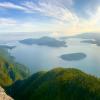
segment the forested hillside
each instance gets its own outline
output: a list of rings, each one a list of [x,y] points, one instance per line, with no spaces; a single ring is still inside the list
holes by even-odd
[[[100,100],[100,79],[93,76],[87,74],[79,70],[70,68],[57,68],[47,72],[39,72],[35,74],[34,74],[29,78],[23,81],[19,81],[14,84],[10,87],[8,89],[9,94],[17,100]]]
[[[20,80],[23,79],[28,76],[29,72],[29,71],[25,66],[18,63],[14,60],[14,57],[10,56],[10,55],[7,50],[8,49],[4,49],[0,48],[0,85],[2,86],[6,86],[10,85],[16,81],[16,80]]]

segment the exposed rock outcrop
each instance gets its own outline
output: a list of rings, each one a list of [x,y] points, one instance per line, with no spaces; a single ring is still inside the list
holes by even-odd
[[[5,93],[5,91],[1,86],[0,89],[0,100],[15,100],[13,99]]]

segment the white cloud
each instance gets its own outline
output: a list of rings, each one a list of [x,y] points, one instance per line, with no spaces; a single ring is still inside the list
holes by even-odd
[[[16,20],[8,18],[0,18],[0,25],[13,25],[17,23]]]
[[[57,36],[57,32],[59,36],[60,34],[58,33],[66,33],[63,35],[68,34],[74,34],[82,32],[93,32],[100,31],[99,26],[100,26],[99,21],[100,23],[100,7],[97,8],[94,15],[90,10],[87,9],[87,14],[88,12],[91,17],[89,19],[85,19],[77,16],[77,13],[72,11],[73,10],[69,9],[69,6],[72,6],[74,4],[73,0],[39,0],[39,2],[37,4],[29,1],[23,3],[19,5],[7,2],[3,3],[0,3],[0,7],[2,8],[6,8],[6,9],[10,8],[11,9],[15,9],[23,11],[26,13],[38,13],[44,16],[48,16],[52,18],[53,18],[53,22],[50,23],[48,22],[49,23],[29,22],[27,19],[26,22],[19,22],[12,19],[6,19],[0,18],[0,27],[1,27],[3,23],[4,28],[6,24],[7,25],[8,25],[10,31],[12,28],[12,31],[22,31],[26,32],[41,31],[50,31]],[[9,27],[9,25],[14,25],[11,27]],[[67,2],[67,4],[64,3]]]
[[[0,3],[0,8],[11,9],[21,10],[27,13],[31,13],[38,12],[45,16],[49,16],[55,18],[59,20],[65,21],[69,21],[69,18],[73,20],[75,17],[76,16],[73,16],[69,10],[65,7],[64,6],[65,2],[67,2],[67,5],[71,5],[73,3],[72,0],[39,0],[38,4],[28,1],[25,2],[21,4],[20,5],[9,2],[6,2]]]
[[[27,10],[25,7],[18,5],[15,4],[10,2],[2,2],[4,3],[0,3],[0,8],[11,9],[23,10]]]
[[[44,0],[43,1],[41,0],[40,1],[38,4],[36,4],[32,2],[26,2],[22,5],[28,9],[27,11],[29,11],[31,13],[38,12],[43,15],[46,16],[47,16],[57,19],[55,20],[63,21],[67,23],[67,22],[71,23],[69,22],[77,20],[75,21],[79,20],[78,19],[76,15],[67,8],[65,8],[63,4],[63,6],[59,6],[62,4],[60,3],[63,2],[62,5],[64,2],[65,1],[67,0],[62,0],[61,2],[61,0],[55,1],[56,0],[52,1],[53,0],[49,1],[51,0],[46,0],[44,3]],[[68,0],[66,1],[70,1]]]

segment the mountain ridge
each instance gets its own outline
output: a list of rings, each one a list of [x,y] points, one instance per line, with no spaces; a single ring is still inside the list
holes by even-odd
[[[12,86],[8,88],[8,92],[11,96],[15,98],[15,100],[23,100],[21,99],[28,100],[67,100],[65,99],[70,100],[100,100],[100,79],[93,76],[87,74],[77,69],[71,68],[56,68],[47,72],[39,72],[33,75],[27,79],[16,84],[16,83],[12,85]],[[17,85],[17,89],[16,87]]]
[[[15,81],[23,79],[28,76],[29,71],[28,70],[25,66],[16,62],[12,56],[10,56],[10,55],[7,50],[8,49],[0,48],[0,85],[4,87],[7,86],[8,86],[15,82]]]

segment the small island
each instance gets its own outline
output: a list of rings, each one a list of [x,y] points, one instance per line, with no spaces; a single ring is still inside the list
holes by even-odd
[[[96,41],[94,40],[83,40],[85,41],[81,41],[81,43],[87,43],[92,44],[96,44]]]
[[[33,38],[26,39],[19,41],[20,43],[28,45],[33,45],[34,44],[43,46],[56,47],[66,47],[67,46],[65,41],[58,40],[54,38],[50,37],[43,37],[36,39],[31,39]]]
[[[5,45],[0,45],[0,48],[8,49],[12,49],[16,47],[17,46],[13,46]]]
[[[72,53],[70,54],[65,54],[60,56],[61,59],[68,61],[74,61],[81,60],[85,58],[86,58],[86,54],[82,53]]]

